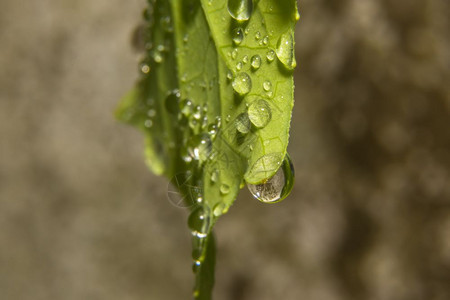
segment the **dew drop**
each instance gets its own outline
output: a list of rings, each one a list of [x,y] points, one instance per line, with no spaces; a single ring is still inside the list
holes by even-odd
[[[230,192],[230,188],[229,185],[225,184],[221,184],[220,189],[220,193],[224,195],[229,193]]]
[[[189,99],[185,99],[180,102],[179,107],[182,114],[187,117],[188,116],[192,113],[193,108],[193,104],[191,100]]]
[[[292,70],[294,69],[296,65],[294,48],[293,33],[289,31],[280,36],[280,37],[277,44],[276,54],[277,56],[280,61],[287,69]]]
[[[233,28],[232,35],[232,39],[234,44],[236,45],[240,45],[243,40],[244,36],[243,30],[239,27],[238,27],[234,29]]]
[[[201,265],[201,262],[198,260],[196,260],[193,262],[192,269],[194,273],[198,273],[200,269]]]
[[[247,184],[248,189],[255,198],[264,203],[275,203],[280,201],[284,199],[288,196],[292,189],[294,181],[294,168],[291,159],[287,153],[281,166],[278,170],[273,177],[269,178],[265,183],[255,185],[251,184]]]
[[[194,107],[193,113],[193,117],[198,120],[201,118],[202,114],[202,109],[200,105],[198,105]]]
[[[270,121],[272,116],[271,114],[271,110],[269,104],[264,100],[262,98],[251,103],[248,109],[248,116],[251,122],[254,126],[258,128],[262,128],[266,126]]]
[[[233,60],[237,58],[238,51],[237,47],[235,50],[234,48],[232,52],[231,53],[231,57]]]
[[[156,116],[156,110],[152,108],[153,109],[150,109],[147,111],[147,115],[152,118]]]
[[[218,169],[214,169],[211,174],[210,180],[212,181],[210,182],[217,182],[219,178],[219,171]]]
[[[207,129],[209,134],[212,137],[210,138],[214,138],[216,136],[218,129],[216,125],[217,124],[210,124]]]
[[[271,90],[272,88],[272,83],[269,81],[264,81],[263,85],[263,89],[267,92]]]
[[[255,35],[255,39],[258,40],[262,39],[261,38],[261,34],[258,30]]]
[[[242,60],[242,61],[244,64],[248,63],[248,56],[246,55],[245,54]]]
[[[251,67],[255,70],[259,69],[261,65],[261,58],[260,56],[256,54],[257,55],[252,56],[251,61]]]
[[[153,125],[153,121],[149,119],[148,119],[144,122],[144,126],[148,128],[151,128]]]
[[[180,94],[179,90],[174,90],[170,93],[169,93],[165,100],[165,107],[167,111],[171,114],[176,115],[178,112],[179,108]]]
[[[267,45],[269,40],[269,37],[267,36],[265,36],[262,41],[264,45]]]
[[[269,62],[272,62],[274,60],[275,56],[275,51],[271,49],[267,52],[266,57]]]
[[[242,69],[243,65],[243,63],[242,62],[238,62],[236,65],[236,70],[239,71]]]
[[[193,210],[189,216],[188,221],[188,225],[191,230],[193,235],[196,237],[203,238],[201,237],[206,237],[209,230],[210,224],[210,219],[203,207],[199,206]]]
[[[233,88],[235,92],[242,96],[245,95],[250,92],[250,91],[252,87],[252,83],[250,78],[248,74],[244,72],[237,74],[232,83]]]
[[[247,113],[243,113],[239,115],[238,116],[235,121],[235,125],[238,132],[245,134],[248,133],[250,131],[251,125],[248,114]]]
[[[227,70],[227,75],[226,76],[229,81],[231,81],[232,77],[233,79],[233,74],[231,70]]]
[[[203,162],[207,160],[211,152],[212,144],[208,134],[202,134],[200,135],[194,136],[193,138],[189,140],[187,148],[187,150],[191,158],[200,162]]]
[[[231,17],[240,22],[249,20],[250,17],[252,13],[253,7],[253,0],[228,0],[228,6],[227,4],[229,15],[230,13]]]
[[[160,51],[156,50],[152,52],[152,56],[153,58],[156,63],[160,63],[163,62],[163,57]]]
[[[149,65],[147,64],[142,64],[141,67],[141,71],[143,74],[147,74],[149,73],[151,69]]]

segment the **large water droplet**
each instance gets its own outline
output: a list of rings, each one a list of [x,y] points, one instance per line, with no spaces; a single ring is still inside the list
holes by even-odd
[[[261,58],[260,56],[256,54],[257,55],[252,56],[251,61],[251,67],[255,70],[259,69],[261,65]]]
[[[287,153],[281,166],[274,176],[269,179],[264,183],[255,185],[249,183],[247,186],[249,190],[255,198],[264,203],[275,203],[280,201],[284,199],[288,196],[292,189],[294,181],[294,169],[290,158]]]
[[[232,83],[233,88],[235,92],[242,96],[250,92],[252,85],[251,80],[248,74],[244,72],[237,74]]]
[[[262,98],[251,103],[248,109],[248,116],[251,122],[254,126],[258,128],[262,128],[266,126],[270,121],[272,116],[270,107],[268,103],[264,100]]]
[[[232,35],[232,39],[235,45],[239,45],[243,41],[244,35],[244,34],[243,30],[239,27],[238,27],[234,29],[233,28]]]
[[[288,31],[280,36],[280,37],[277,44],[276,54],[281,63],[287,68],[287,69],[292,70],[295,68],[296,64],[295,57],[295,53],[293,37],[293,33],[292,31]]]
[[[253,7],[253,0],[228,0],[228,5],[227,5],[230,16],[240,22],[244,21],[247,21],[250,17],[252,13]]]
[[[241,133],[245,134],[249,132],[251,127],[251,125],[248,114],[247,113],[243,113],[239,115],[238,116],[235,121],[236,129]]]
[[[196,237],[203,238],[201,237],[206,237],[209,230],[210,224],[210,219],[207,213],[204,209],[203,207],[199,206],[190,213],[188,220],[188,225],[191,230],[193,235]]]

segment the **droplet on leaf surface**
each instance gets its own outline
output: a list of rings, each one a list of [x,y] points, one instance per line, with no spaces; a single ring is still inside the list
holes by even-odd
[[[228,4],[227,5],[228,11],[231,17],[240,22],[246,21],[249,20],[253,10],[253,0],[228,0]]]
[[[271,110],[269,105],[266,100],[260,99],[251,103],[248,109],[248,115],[251,122],[254,126],[258,128],[262,128],[266,126],[270,121],[272,116]]]
[[[250,91],[252,87],[252,83],[250,78],[248,74],[244,72],[237,74],[232,83],[233,88],[235,92],[242,96],[250,92]]]

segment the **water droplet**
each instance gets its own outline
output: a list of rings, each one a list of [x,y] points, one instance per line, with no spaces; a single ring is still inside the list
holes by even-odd
[[[238,21],[247,21],[250,17],[252,13],[253,7],[253,0],[228,0],[228,11],[232,18],[236,19]]]
[[[265,36],[262,41],[264,45],[267,45],[269,40],[269,37],[267,36]]]
[[[144,126],[148,128],[151,128],[153,124],[153,121],[149,119],[148,119],[144,122]]]
[[[238,71],[240,71],[241,70],[243,66],[242,62],[238,62],[236,65],[237,72]]]
[[[271,90],[272,88],[272,83],[269,81],[264,81],[263,85],[263,89],[267,92]]]
[[[232,34],[232,39],[235,45],[240,45],[243,40],[244,36],[243,30],[239,27],[233,29]]]
[[[151,118],[155,117],[156,115],[156,110],[154,109],[150,109],[147,111],[147,115]]]
[[[212,137],[210,138],[214,138],[216,136],[218,128],[217,127],[215,124],[210,124],[207,129],[209,134]]]
[[[205,210],[201,205],[193,210],[189,216],[188,221],[188,225],[191,230],[193,235],[196,237],[203,238],[201,237],[206,237],[210,228],[210,219]]]
[[[244,134],[248,133],[250,131],[251,125],[249,118],[247,113],[243,113],[239,115],[238,116],[235,121],[236,129],[240,132]]]
[[[148,74],[149,73],[151,69],[149,65],[147,64],[142,64],[141,67],[141,72],[145,74]]]
[[[261,38],[261,34],[258,30],[255,35],[255,39],[258,40],[262,39]]]
[[[254,126],[258,128],[262,128],[266,126],[269,122],[270,121],[272,116],[271,114],[271,110],[269,104],[264,100],[262,98],[251,103],[248,109],[248,115],[251,122]]]
[[[224,203],[219,203],[215,205],[213,209],[213,213],[215,217],[218,217],[224,214],[228,211],[229,206]]]
[[[219,171],[218,169],[214,169],[211,174],[211,178],[210,176],[211,182],[217,182],[219,178]]]
[[[181,101],[179,106],[181,113],[185,116],[189,116],[192,112],[193,108],[193,104],[191,100],[189,99],[185,99]]]
[[[251,65],[254,70],[256,70],[260,68],[261,64],[261,58],[260,56],[256,54],[257,55],[252,56],[251,61]]]
[[[267,52],[266,57],[268,61],[268,62],[272,62],[274,60],[275,56],[275,51],[271,49]]]
[[[180,94],[179,90],[174,90],[170,93],[169,93],[165,100],[165,107],[168,112],[174,115],[176,115],[178,112],[179,108]]]
[[[228,80],[231,81],[232,77],[233,79],[233,74],[231,70],[227,70],[227,75],[226,75]]]
[[[287,68],[287,69],[292,70],[295,68],[296,64],[295,57],[295,53],[293,37],[293,32],[289,31],[280,36],[280,37],[277,44],[276,54],[281,63]]]
[[[233,49],[233,51],[231,53],[231,57],[233,60],[236,59],[238,53],[238,49],[236,48],[237,49]]]
[[[224,195],[229,193],[230,192],[230,188],[229,185],[225,184],[223,184],[220,186],[220,190],[221,194],[225,194]]]
[[[198,105],[194,107],[193,113],[193,117],[198,120],[201,118],[202,114],[202,109],[200,105]]]
[[[248,55],[244,55],[243,60],[242,58],[242,62],[245,64],[248,63]]]
[[[196,260],[193,262],[192,269],[194,273],[198,273],[200,269],[201,265],[201,262],[197,260]]]
[[[163,62],[163,57],[160,51],[156,50],[152,52],[152,56],[153,58],[156,63],[160,63]]]
[[[254,184],[248,184],[247,186],[249,190],[255,198],[264,203],[275,203],[280,201],[284,199],[288,196],[292,189],[294,181],[294,169],[290,158],[287,153],[281,166],[278,170],[275,175],[262,184],[252,185]]]
[[[191,115],[189,118],[189,126],[192,130],[196,130],[198,125],[199,125],[199,123],[197,119],[193,116]]]
[[[251,80],[248,74],[244,72],[237,74],[232,83],[233,88],[235,92],[242,96],[250,92],[252,85]]]
[[[203,162],[207,160],[211,152],[212,145],[211,140],[207,134],[203,134],[195,136],[189,140],[187,148],[189,154],[194,160],[198,160],[199,162]]]

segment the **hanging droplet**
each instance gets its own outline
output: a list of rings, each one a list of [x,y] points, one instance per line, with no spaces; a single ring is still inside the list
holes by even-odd
[[[268,61],[268,62],[272,62],[274,60],[275,56],[275,51],[271,49],[267,52],[266,57]]]
[[[251,184],[246,184],[249,190],[255,198],[264,203],[275,203],[280,201],[284,199],[288,196],[292,189],[294,182],[294,168],[291,159],[287,153],[281,166],[273,177],[270,178],[266,181],[264,183],[255,185]]]
[[[242,96],[250,92],[252,85],[251,80],[248,74],[244,72],[237,74],[232,83],[233,88],[235,92]]]
[[[217,204],[216,204],[213,209],[213,215],[216,217],[218,217],[224,214],[228,211],[229,206],[222,202]]]
[[[243,113],[239,115],[238,116],[235,121],[236,129],[241,133],[245,134],[249,132],[251,127],[251,125],[248,114],[247,113]]]
[[[229,15],[230,13],[231,17],[240,22],[249,20],[250,17],[252,13],[253,7],[253,0],[228,0],[228,6],[227,4]]]
[[[240,45],[243,40],[244,36],[244,34],[243,30],[239,27],[238,27],[234,29],[233,28],[232,35],[232,39],[235,45]]]
[[[223,184],[220,186],[220,190],[221,194],[225,194],[224,195],[229,193],[230,192],[230,188],[229,185],[225,184]]]
[[[277,44],[276,54],[277,56],[280,61],[287,69],[292,70],[294,69],[296,65],[295,56],[295,51],[294,46],[293,35],[292,31],[288,31],[280,36],[280,37]]]
[[[188,221],[188,225],[191,230],[193,235],[196,237],[203,238],[201,237],[206,237],[209,230],[210,224],[210,219],[203,207],[199,206],[193,210],[189,216]]]
[[[179,90],[176,89],[169,93],[165,100],[165,107],[167,111],[171,114],[175,115],[177,114],[179,110],[180,94]]]
[[[271,90],[272,88],[272,83],[269,81],[264,81],[263,85],[263,89],[267,92]]]
[[[261,58],[260,56],[256,54],[257,55],[252,56],[251,61],[251,67],[255,70],[259,69],[261,65]]]
[[[258,128],[262,128],[266,126],[270,121],[272,116],[271,114],[271,110],[269,104],[264,100],[262,98],[251,103],[248,109],[248,116],[251,122],[254,126]]]

